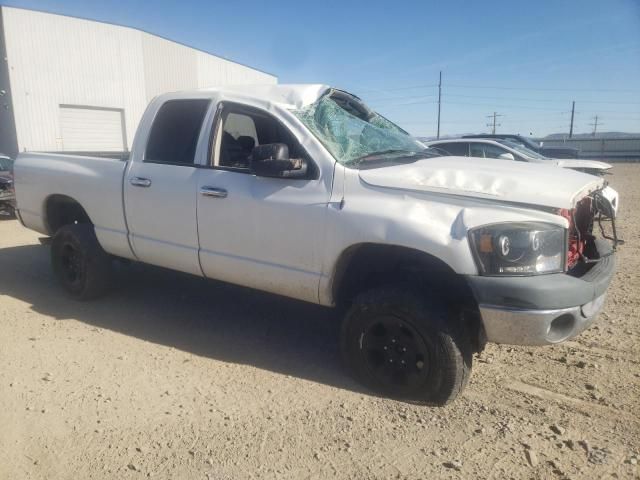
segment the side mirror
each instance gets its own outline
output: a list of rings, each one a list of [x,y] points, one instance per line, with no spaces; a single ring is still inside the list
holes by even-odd
[[[512,153],[508,152],[504,152],[498,156],[498,159],[514,161],[515,159],[514,155]]]
[[[288,146],[283,143],[271,143],[257,146],[253,148],[251,155],[250,169],[252,173],[258,176],[270,177],[293,178],[300,178],[306,176],[307,170],[306,162],[302,159],[290,159]]]

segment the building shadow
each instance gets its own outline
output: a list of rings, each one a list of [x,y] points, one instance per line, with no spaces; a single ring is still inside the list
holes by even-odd
[[[29,303],[34,311],[61,320],[74,319],[93,326],[118,332],[201,356],[234,363],[244,364],[341,388],[362,392],[361,387],[348,376],[340,361],[338,343],[340,320],[333,310],[261,292],[145,265],[135,264],[118,267],[116,274],[116,287],[107,297],[89,302],[79,302],[68,298],[57,284],[49,266],[49,246],[28,245],[0,249],[0,293]]]

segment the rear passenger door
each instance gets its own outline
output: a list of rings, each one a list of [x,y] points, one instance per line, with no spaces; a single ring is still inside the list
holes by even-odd
[[[203,121],[210,104],[210,99],[180,99],[166,101],[156,112],[145,149],[140,158],[135,158],[129,164],[124,183],[125,211],[131,245],[137,258],[144,262],[202,276],[198,258],[198,246],[196,206],[199,166],[196,157]]]

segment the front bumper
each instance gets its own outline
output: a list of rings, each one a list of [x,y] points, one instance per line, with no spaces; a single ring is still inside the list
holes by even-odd
[[[525,277],[494,277],[468,276],[467,279],[478,303],[487,340],[491,342],[521,345],[543,345],[559,343],[574,337],[589,327],[597,317],[603,307],[607,289],[615,271],[615,259],[613,255],[605,256],[612,250],[607,241],[597,240],[596,246],[602,259],[580,278],[565,273]]]

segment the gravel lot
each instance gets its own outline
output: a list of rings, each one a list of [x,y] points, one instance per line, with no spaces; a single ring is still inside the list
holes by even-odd
[[[616,165],[611,182],[621,192],[620,234],[627,242],[618,253],[619,268],[598,324],[578,338],[557,347],[529,348],[491,345],[476,359],[471,382],[463,397],[447,408],[425,408],[372,396],[344,375],[337,349],[338,322],[329,310],[231,286],[137,265],[122,269],[118,288],[107,298],[83,304],[66,299],[53,280],[48,261],[48,248],[39,244],[37,235],[9,219],[0,222],[0,479],[169,478],[232,479],[239,478],[410,478],[640,478],[640,278],[640,165]]]

